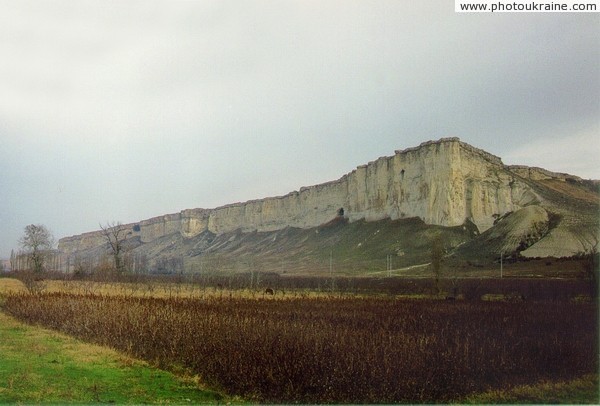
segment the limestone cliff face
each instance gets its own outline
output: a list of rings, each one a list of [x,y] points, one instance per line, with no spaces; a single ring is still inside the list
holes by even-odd
[[[362,219],[372,221],[387,218],[393,219],[419,217],[429,224],[456,226],[470,220],[482,231],[487,230],[498,216],[538,202],[539,198],[521,175],[525,169],[513,171],[503,165],[499,158],[462,142],[457,138],[447,138],[437,141],[424,143],[417,147],[398,151],[391,157],[383,157],[359,167],[335,181],[303,188],[283,196],[232,204],[212,209],[192,209],[153,218],[124,226],[131,230],[131,236],[138,236],[142,242],[149,242],[166,235],[178,233],[185,237],[193,237],[206,230],[219,234],[239,229],[243,231],[272,231],[290,227],[306,228],[315,227],[327,222],[342,212],[351,222]],[[97,231],[59,240],[59,248],[62,252],[70,254],[96,247],[104,243],[101,233]]]

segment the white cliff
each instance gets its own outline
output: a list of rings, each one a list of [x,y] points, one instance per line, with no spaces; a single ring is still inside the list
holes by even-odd
[[[149,242],[166,235],[178,233],[185,237],[193,237],[206,230],[219,234],[239,229],[243,231],[272,231],[290,227],[307,228],[319,226],[337,216],[341,209],[350,222],[362,219],[368,221],[418,217],[430,225],[457,226],[469,221],[475,224],[481,233],[489,228],[499,216],[539,202],[540,198],[521,175],[530,174],[526,167],[505,167],[500,158],[462,142],[457,138],[448,138],[437,141],[425,142],[417,147],[396,151],[393,156],[383,157],[359,167],[335,181],[302,188],[286,195],[232,204],[212,209],[190,209],[126,225],[143,242]],[[68,254],[95,247],[103,243],[102,235],[98,231],[60,239],[59,249]]]

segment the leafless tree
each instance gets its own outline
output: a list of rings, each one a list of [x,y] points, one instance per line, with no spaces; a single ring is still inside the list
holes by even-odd
[[[83,278],[91,273],[92,266],[90,260],[80,256],[76,256],[73,260],[73,276],[76,278]]]
[[[124,244],[127,237],[131,232],[119,222],[111,222],[113,223],[108,223],[104,226],[100,223],[100,227],[107,243],[111,251],[111,255],[113,256],[115,271],[120,275],[122,274],[125,268],[123,258]]]
[[[431,244],[431,264],[433,272],[434,280],[433,292],[436,296],[441,294],[440,278],[441,276],[441,265],[443,254],[443,249],[442,240],[440,236],[435,236]]]
[[[25,227],[24,236],[19,241],[20,245],[33,265],[34,272],[39,273],[44,269],[45,263],[54,244],[54,240],[52,234],[47,227],[41,224],[32,224]]]
[[[595,299],[598,295],[599,284],[598,275],[600,271],[599,266],[599,262],[598,243],[597,243],[587,250],[583,252],[582,256],[583,260],[583,271],[582,275],[583,279],[587,280],[589,284],[590,290],[590,295]]]
[[[16,256],[13,249],[12,251],[11,249],[10,263],[10,267],[11,271],[15,271],[17,268],[16,263],[17,261]]]

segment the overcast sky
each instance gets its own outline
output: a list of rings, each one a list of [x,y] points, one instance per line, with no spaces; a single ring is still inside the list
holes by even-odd
[[[230,203],[283,194],[306,186],[336,179],[361,164],[432,139],[453,136],[501,157],[506,164],[523,164],[600,180],[600,14],[545,13],[535,14],[455,14],[453,1],[350,1],[254,1],[6,1],[0,0],[0,257],[7,257],[28,223],[45,223],[57,238],[97,229],[108,221],[132,222],[188,208],[211,208]]]

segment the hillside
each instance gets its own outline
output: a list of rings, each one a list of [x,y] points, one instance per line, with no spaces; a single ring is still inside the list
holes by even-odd
[[[316,228],[304,229],[288,227],[278,231],[258,232],[247,232],[235,231],[216,235],[208,231],[191,238],[185,238],[179,233],[174,233],[146,244],[131,241],[134,255],[150,259],[151,267],[154,272],[165,273],[185,271],[195,273],[230,272],[275,272],[281,274],[327,274],[331,270],[337,274],[341,273],[351,275],[386,270],[388,254],[393,256],[393,267],[402,267],[429,262],[430,240],[439,234],[449,246],[456,246],[469,238],[470,231],[465,227],[444,227],[427,225],[419,219],[391,220],[387,219],[371,222],[362,220],[350,223],[347,219],[340,217]],[[105,247],[100,247],[82,254],[91,257],[98,257],[105,253]]]
[[[390,157],[383,157],[357,169],[335,181],[303,188],[283,196],[233,204],[213,209],[192,209],[121,226],[128,231],[126,249],[130,267],[158,272],[266,271],[281,273],[325,273],[331,271],[352,274],[387,269],[390,260],[394,268],[427,264],[433,237],[440,237],[447,254],[456,259],[492,261],[500,255],[531,257],[566,257],[587,251],[598,243],[600,195],[597,182],[583,180],[575,176],[550,172],[540,168],[503,165],[501,159],[452,137],[399,151]],[[65,266],[72,270],[75,264],[96,265],[107,259],[108,247],[99,230],[84,234],[60,239],[59,248],[65,258]]]

